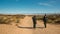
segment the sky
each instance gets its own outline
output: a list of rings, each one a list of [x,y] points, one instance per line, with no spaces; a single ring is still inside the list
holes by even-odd
[[[47,13],[47,14],[52,13],[60,13],[60,0],[0,0],[0,14],[34,14],[34,13],[38,14],[42,14]]]

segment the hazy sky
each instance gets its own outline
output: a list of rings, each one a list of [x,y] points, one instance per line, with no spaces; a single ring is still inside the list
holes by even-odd
[[[28,14],[31,13],[29,14],[34,13],[60,13],[60,0],[0,0],[0,15],[1,13],[6,14],[24,14],[24,13]]]

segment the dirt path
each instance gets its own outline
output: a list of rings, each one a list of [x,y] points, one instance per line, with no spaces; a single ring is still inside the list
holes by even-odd
[[[20,21],[23,22],[17,25],[19,26],[8,25],[4,24],[0,24],[0,34],[60,34],[60,26],[59,28],[60,25],[56,25],[58,26],[51,24],[47,24],[47,28],[44,28],[44,25],[42,21],[37,21],[37,26],[36,24],[37,28],[36,29],[32,28],[32,24],[33,25],[31,17],[27,16],[22,20]]]

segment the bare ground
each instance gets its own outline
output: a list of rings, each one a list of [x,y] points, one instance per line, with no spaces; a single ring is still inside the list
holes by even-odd
[[[35,29],[31,27],[33,26],[33,25],[31,17],[26,16],[25,18],[20,21],[22,22],[17,25],[12,25],[4,24],[0,24],[0,34],[60,34],[60,25],[48,24],[47,23],[47,28],[44,28],[44,26],[43,21],[37,21],[37,24]]]

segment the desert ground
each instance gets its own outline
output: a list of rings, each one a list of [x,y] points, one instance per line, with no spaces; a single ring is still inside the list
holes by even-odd
[[[20,20],[20,23],[17,24],[13,23],[12,25],[8,24],[0,24],[0,34],[60,34],[60,25],[58,24],[48,24],[47,22],[47,28],[44,28],[43,20],[42,22],[41,20],[37,21],[37,24],[35,29],[34,30],[33,25],[32,18],[28,16],[24,17],[26,18]]]

